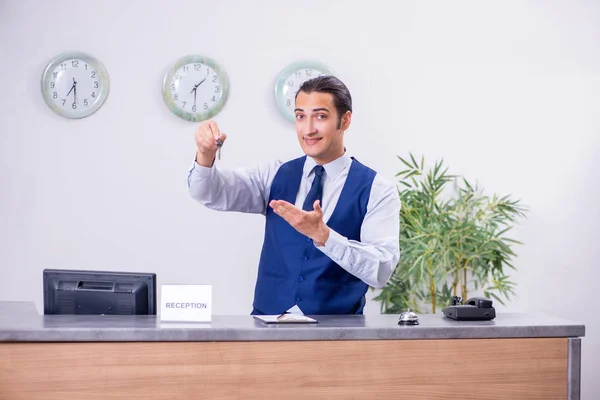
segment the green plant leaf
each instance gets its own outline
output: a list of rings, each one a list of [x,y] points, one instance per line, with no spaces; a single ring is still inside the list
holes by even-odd
[[[410,153],[410,157],[413,163],[413,165],[415,169],[419,169],[419,165],[416,161],[412,153]]]
[[[396,157],[403,163],[411,170],[415,169],[413,167],[413,166],[401,157],[399,156]]]

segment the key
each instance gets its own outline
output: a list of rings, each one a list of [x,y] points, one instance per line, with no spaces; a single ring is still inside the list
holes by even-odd
[[[221,150],[223,143],[224,142],[220,139],[217,139],[216,142],[216,144],[218,148],[218,154],[217,156],[219,161],[221,158]]]

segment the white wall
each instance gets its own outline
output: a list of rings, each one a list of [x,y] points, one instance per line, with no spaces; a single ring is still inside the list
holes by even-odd
[[[217,213],[203,208],[187,196],[186,173],[194,155],[193,125],[169,113],[161,97],[161,80],[170,63],[184,54],[199,53],[213,57],[227,69],[231,85],[229,101],[216,120],[229,135],[221,164],[228,167],[300,155],[292,125],[279,116],[272,98],[275,75],[287,64],[305,58],[326,62],[347,83],[354,97],[354,119],[346,140],[350,154],[392,179],[401,166],[395,156],[413,152],[432,161],[443,157],[452,171],[480,181],[490,192],[511,193],[532,208],[528,219],[515,230],[515,237],[525,242],[516,261],[519,299],[499,311],[545,312],[586,323],[587,335],[583,342],[583,399],[600,392],[600,383],[593,378],[600,352],[597,281],[600,161],[600,4],[592,1],[467,2],[231,1],[65,1],[3,0],[0,5],[0,258],[1,300],[33,300],[41,310],[41,272],[43,268],[68,268],[155,271],[161,283],[197,282],[214,284],[215,314],[247,314],[250,310],[264,223],[261,216]],[[84,120],[66,120],[54,114],[42,100],[39,80],[46,64],[55,54],[73,50],[87,51],[104,62],[111,79],[111,91],[104,107]],[[378,303],[369,303],[366,313],[379,313]]]

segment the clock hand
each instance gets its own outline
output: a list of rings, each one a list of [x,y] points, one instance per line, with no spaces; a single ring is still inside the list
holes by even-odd
[[[73,85],[67,94],[66,97],[68,97],[71,92],[75,87],[75,85]]]
[[[76,97],[76,82],[74,78],[73,79],[73,84],[70,90],[69,91],[66,96],[70,96],[68,95],[72,92],[70,91],[75,91],[75,94],[74,94]]]
[[[74,85],[73,84],[74,95],[74,101],[77,105],[77,99],[76,86],[77,82],[76,82],[73,77]]]
[[[198,86],[199,86],[206,80],[208,76],[208,71],[207,74],[205,78],[197,84],[194,87],[190,93],[192,93],[192,92],[197,90]]]
[[[200,84],[201,84],[207,79],[205,78],[196,85],[194,87],[191,91],[190,93],[195,92]]]
[[[197,84],[194,87],[191,91],[190,93],[194,92],[194,106],[196,106],[196,102],[197,88],[206,80],[208,76],[208,71],[207,74],[205,78]]]

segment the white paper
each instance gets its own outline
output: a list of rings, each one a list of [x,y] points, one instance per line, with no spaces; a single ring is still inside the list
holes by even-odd
[[[278,315],[255,315],[254,318],[262,322],[267,323],[316,323],[317,320],[303,315],[295,314],[286,314],[282,316]]]
[[[298,306],[299,305],[294,305],[294,306],[290,308],[287,312],[293,314],[299,314],[304,315],[304,313],[302,311]]]

